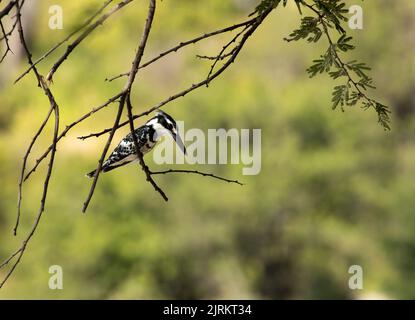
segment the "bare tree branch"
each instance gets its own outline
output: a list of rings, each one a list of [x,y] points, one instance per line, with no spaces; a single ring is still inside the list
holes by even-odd
[[[31,230],[23,241],[21,247],[4,262],[0,267],[1,268],[5,266],[16,257],[17,257],[4,278],[0,283],[0,288],[2,288],[20,262],[29,242],[34,234],[44,213],[48,189],[54,163],[56,151],[57,137],[59,130],[59,107],[55,100],[55,98],[42,77],[34,66],[33,70],[40,85],[43,91],[47,97],[54,112],[53,147],[48,165],[48,169],[45,177],[43,190],[41,198],[39,211]],[[21,5],[18,0],[16,3],[17,13],[18,29],[20,40],[25,51],[29,65],[33,65],[31,54],[26,43],[21,18]]]
[[[103,151],[98,163],[98,166],[96,170],[94,175],[94,179],[92,184],[87,198],[84,203],[83,207],[82,212],[85,213],[91,199],[94,193],[94,192],[103,163],[105,159],[106,154],[111,144],[114,135],[120,120],[122,114],[125,101],[125,94],[123,94],[120,99],[118,110],[114,124],[114,125],[111,131],[106,144]]]
[[[193,44],[210,37],[220,34],[233,31],[233,30],[250,25],[258,19],[256,17],[246,21],[227,27],[210,32],[189,40],[182,42],[175,46],[159,54],[150,60],[139,66],[138,69],[142,69],[150,65],[169,54],[175,52],[188,45]],[[185,95],[201,86],[205,85],[204,80],[202,82],[191,87],[190,90],[185,90],[171,97],[154,107],[149,112],[145,112],[137,116],[133,116],[134,120],[142,116],[147,115],[153,111],[174,100]],[[67,127],[63,133],[59,136],[58,140],[64,137],[70,129],[90,116],[94,113],[109,105],[113,101],[109,101],[106,103],[83,116]],[[34,166],[27,174],[24,178],[25,182],[36,169],[40,163],[48,154],[51,150],[51,145],[46,151],[36,162]],[[97,137],[103,134],[110,132],[112,128],[108,128],[101,132],[80,137],[78,138],[82,140],[95,136]],[[105,80],[111,81],[124,76],[128,76],[130,72],[127,72],[110,79]],[[128,120],[121,123],[117,129],[129,123]],[[121,93],[110,99],[119,99],[122,93]]]
[[[9,37],[13,32],[15,28],[17,23],[17,19],[15,19],[13,24],[10,30],[8,31],[7,32],[2,19],[10,14],[13,9],[17,6],[17,1],[15,0],[10,0],[6,5],[0,12],[0,25],[1,35],[0,41],[3,41],[5,46],[5,50],[3,54],[0,59],[0,64],[4,61],[7,56],[9,52],[13,53],[10,46],[9,41]]]
[[[152,175],[157,175],[173,173],[181,173],[196,174],[207,177],[211,177],[220,180],[230,183],[234,183],[242,186],[245,185],[237,180],[233,180],[222,177],[209,173],[202,172],[197,170],[174,169],[168,169],[170,170],[158,171],[150,171],[151,176]]]
[[[230,32],[236,29],[247,26],[253,23],[257,18],[253,18],[243,22],[227,27],[210,32],[189,40],[181,42],[177,45],[169,49],[162,52],[155,57],[138,67],[140,69],[144,68],[152,64],[162,58],[170,54],[171,53],[176,52],[183,48],[192,44],[195,44],[200,41],[220,34]],[[110,82],[124,76],[128,76],[130,72],[126,72],[118,75],[114,77],[105,79],[105,80]]]
[[[0,11],[0,25],[5,42],[17,25],[20,41],[26,54],[29,68],[17,78],[16,82],[22,78],[31,71],[35,74],[38,84],[49,100],[50,108],[48,113],[33,137],[24,155],[19,182],[19,190],[17,216],[14,232],[16,235],[20,220],[23,184],[31,175],[45,158],[49,156],[48,167],[45,175],[39,210],[32,227],[19,248],[6,259],[0,266],[1,268],[12,265],[0,283],[0,289],[4,285],[20,262],[28,244],[36,231],[45,210],[47,195],[55,159],[57,143],[74,127],[114,102],[118,101],[118,110],[112,128],[107,129],[100,133],[88,136],[98,136],[109,132],[108,138],[98,162],[98,166],[88,195],[84,203],[82,211],[86,212],[95,190],[103,163],[115,133],[122,126],[129,124],[140,165],[146,176],[147,180],[166,202],[168,199],[164,191],[157,184],[151,176],[156,175],[175,173],[183,173],[194,174],[209,177],[230,183],[243,184],[238,181],[225,178],[216,175],[195,170],[178,170],[152,171],[148,168],[138,147],[138,142],[135,133],[134,120],[149,113],[190,92],[212,81],[228,68],[235,60],[249,38],[273,9],[271,5],[253,18],[244,22],[211,32],[181,43],[161,53],[157,56],[141,65],[141,61],[145,50],[155,14],[156,0],[149,0],[149,5],[147,17],[144,27],[130,71],[108,80],[110,81],[123,76],[129,76],[122,90],[104,103],[88,112],[67,126],[59,134],[59,107],[48,85],[52,80],[55,73],[66,59],[70,56],[74,49],[113,14],[134,0],[123,0],[108,12],[95,20],[113,0],[107,0],[99,10],[77,29],[35,61],[33,62],[31,53],[26,42],[21,17],[21,10],[25,0],[9,1],[7,8]],[[242,28],[224,47],[222,51],[215,57],[207,78],[192,86],[173,95],[167,99],[139,114],[134,115],[131,100],[131,93],[138,71],[154,63],[163,57],[184,47],[210,37],[235,30]],[[26,167],[33,148],[53,114],[54,126],[51,145],[36,162],[32,169],[26,175]],[[68,47],[65,52],[55,63],[45,79],[38,71],[36,65],[48,57],[53,52],[77,33],[83,31]],[[4,29],[1,18],[10,12],[14,6],[16,10],[16,20],[10,32]],[[120,123],[125,104],[127,106],[128,120]],[[214,72],[215,65],[221,60],[225,60],[224,64]],[[225,51],[240,39],[230,52]],[[7,45],[6,54],[10,51]]]
[[[192,85],[186,89],[179,92],[171,96],[163,101],[141,113],[133,116],[134,120],[141,117],[146,115],[179,98],[184,96],[193,91],[207,84],[216,78],[220,75],[233,63],[248,39],[252,35],[262,22],[272,10],[272,9],[267,10],[261,15],[255,18],[255,20],[250,26],[244,34],[241,40],[229,58],[217,71],[212,74],[207,78],[197,83]],[[105,129],[101,131],[84,136],[78,137],[79,139],[84,140],[93,137],[98,137],[111,131],[111,129]],[[128,120],[119,124],[118,128],[122,127],[128,124]]]
[[[147,179],[153,186],[163,197],[167,202],[167,198],[164,193],[151,178],[147,172],[148,170],[138,147],[137,138],[134,131],[134,127],[132,121],[131,113],[130,92],[138,71],[139,65],[143,55],[147,42],[155,12],[155,0],[150,0],[147,18],[138,48],[129,73],[129,77],[124,87],[122,96],[120,100],[118,114],[109,138],[103,152],[97,169],[94,175],[94,180],[87,198],[84,204],[82,212],[85,212],[93,195],[102,166],[104,160],[114,134],[118,126],[125,102],[127,100],[129,120],[130,119],[131,132],[136,149],[137,154],[140,160],[140,164],[147,175]]]
[[[115,0],[107,0],[99,10],[95,13],[88,19],[78,28],[71,33],[61,41],[54,46],[50,49],[33,63],[33,66],[35,66],[39,63],[45,59],[57,49],[66,42],[70,39],[76,34],[88,26],[98,15],[102,13],[102,12],[110,3],[114,1]],[[19,81],[26,75],[28,74],[33,67],[31,66],[23,72],[15,81],[15,84]]]
[[[0,12],[0,19],[9,14],[12,9],[16,6],[17,2],[17,0],[12,0],[7,3],[7,4]]]
[[[233,53],[237,50],[237,47],[233,48],[232,51],[225,55],[225,51],[235,42],[236,42],[239,37],[247,30],[250,25],[251,24],[248,24],[239,32],[226,44],[224,45],[222,49],[216,57],[211,67],[207,76],[208,80],[212,74],[217,63],[225,58],[229,56],[232,57]],[[208,87],[209,83],[209,79],[206,83],[206,87]]]
[[[77,125],[91,116],[104,108],[110,104],[113,103],[121,97],[123,93],[121,92],[112,97],[100,106],[94,108],[90,111],[82,116],[78,119],[65,127],[65,128],[62,132],[58,137],[58,141],[59,141],[64,137],[65,137],[70,130]],[[46,158],[53,148],[52,144],[36,161],[35,165],[33,167],[26,175],[24,179],[25,182],[35,171],[44,158]]]
[[[48,122],[49,119],[52,113],[54,108],[53,109],[53,105],[49,110],[44,120],[38,130],[35,134],[23,158],[23,163],[22,165],[21,172],[18,185],[18,203],[17,207],[18,209],[17,213],[17,217],[14,229],[13,228],[14,235],[17,235],[17,229],[19,225],[21,212],[22,192],[23,184],[23,180],[26,168],[28,158],[37,139],[40,135]]]
[[[6,57],[9,52],[11,52],[13,53],[11,49],[9,44],[9,40],[3,24],[0,19],[0,25],[4,40],[4,41],[6,45],[6,49],[3,55],[0,59],[0,63],[2,63]]]
[[[134,0],[124,0],[119,3],[111,10],[107,13],[102,16],[95,22],[91,25],[77,38],[68,46],[65,52],[52,67],[45,79],[49,82],[52,82],[53,74],[57,71],[60,66],[68,57],[77,46],[94,31],[97,27],[101,25],[111,16],[119,10],[126,6]]]

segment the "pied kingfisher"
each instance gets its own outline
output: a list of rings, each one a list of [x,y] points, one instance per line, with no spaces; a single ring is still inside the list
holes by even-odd
[[[138,145],[143,156],[150,151],[160,139],[163,135],[170,134],[176,142],[183,153],[186,154],[186,149],[177,131],[176,121],[168,114],[160,110],[156,114],[156,116],[151,119],[142,126],[134,130],[137,139]],[[138,157],[136,153],[133,139],[131,132],[126,136],[124,137],[108,158],[103,164],[101,170],[102,172],[106,172],[127,164],[138,160]],[[90,178],[94,177],[96,169],[85,175]]]

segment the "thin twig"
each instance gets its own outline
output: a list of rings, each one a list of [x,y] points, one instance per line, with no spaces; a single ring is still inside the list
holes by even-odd
[[[13,25],[12,26],[8,32],[2,34],[4,35],[0,38],[0,41],[2,41],[6,39],[6,38],[11,36],[16,28],[18,23],[18,21],[16,17],[16,15],[12,16],[11,15],[11,19],[14,19]],[[13,2],[15,4],[14,8],[15,6],[16,8],[17,2],[18,1],[12,0],[9,4]],[[20,5],[22,8],[23,4],[24,6],[25,0],[22,0]],[[10,13],[13,8],[13,5],[8,12],[9,15]],[[0,18],[1,20],[4,16]]]
[[[0,288],[2,288],[20,262],[29,242],[34,234],[44,213],[48,189],[54,163],[56,151],[57,137],[59,129],[59,107],[53,95],[44,80],[35,67],[34,66],[33,70],[42,90],[48,98],[50,104],[54,111],[54,116],[55,122],[53,136],[53,147],[50,158],[47,171],[44,182],[44,185],[41,198],[39,211],[31,230],[23,241],[21,247],[11,257],[7,259],[5,265],[3,262],[2,266],[7,265],[13,258],[17,256],[17,258],[10,269],[6,274],[6,275],[0,283]],[[28,48],[25,38],[21,18],[21,5],[18,0],[16,2],[17,16],[19,37],[26,54],[28,62],[31,66],[33,64],[31,52]]]
[[[14,235],[16,236],[17,234],[17,230],[19,225],[21,212],[22,193],[23,185],[23,181],[27,163],[28,158],[30,154],[35,143],[45,127],[53,111],[53,107],[51,107],[48,112],[44,120],[32,139],[27,149],[23,158],[23,163],[21,168],[21,172],[18,185],[18,197],[17,212],[17,216],[15,226],[13,230]]]
[[[209,173],[205,173],[195,170],[172,170],[151,172],[146,165],[139,151],[137,139],[134,133],[134,119],[147,114],[176,99],[202,86],[217,77],[233,63],[248,39],[272,10],[272,5],[256,17],[244,23],[216,31],[182,43],[177,46],[162,53],[157,57],[140,66],[141,59],[146,45],[148,36],[150,32],[155,10],[155,0],[150,0],[149,10],[144,30],[131,69],[128,73],[128,80],[121,92],[102,105],[89,112],[68,126],[59,134],[59,107],[48,85],[52,80],[53,75],[59,67],[68,57],[77,45],[90,35],[95,28],[116,11],[133,0],[124,0],[108,13],[104,15],[91,25],[73,42],[69,45],[67,50],[50,71],[45,81],[43,77],[38,71],[32,60],[32,56],[25,40],[21,18],[21,10],[24,0],[15,0],[16,11],[16,23],[22,45],[25,51],[30,68],[34,73],[39,85],[47,97],[54,115],[54,127],[52,144],[49,148],[36,163],[35,167],[25,176],[26,180],[46,156],[50,155],[41,198],[39,210],[31,229],[22,243],[20,248],[1,264],[0,269],[15,260],[0,285],[0,289],[4,285],[20,262],[29,242],[37,229],[45,210],[46,200],[56,154],[56,147],[59,140],[65,136],[70,129],[113,102],[119,99],[118,111],[112,129],[105,132],[110,132],[107,142],[101,155],[91,188],[83,207],[83,212],[85,212],[92,198],[105,157],[117,129],[126,124],[130,123],[130,128],[141,165],[153,187],[167,200],[167,198],[151,177],[152,174],[185,173],[191,173],[210,177],[228,182],[242,184],[237,181],[224,178]],[[137,115],[133,116],[130,97],[133,84],[139,69],[151,64],[164,56],[185,46],[213,35],[236,29],[245,26],[244,30],[241,34],[242,38],[232,51],[231,55],[227,55],[225,63],[215,72],[211,74],[204,80],[174,95],[155,106]],[[120,121],[125,104],[127,104],[129,120],[120,125]],[[27,151],[27,157],[24,161],[24,167],[37,138],[36,133]],[[44,129],[41,127],[38,134]],[[23,166],[22,175],[25,171]]]
[[[125,102],[125,93],[121,96],[120,100],[118,110],[114,124],[109,136],[106,144],[99,160],[97,169],[96,170],[94,175],[94,179],[89,192],[88,196],[83,205],[82,212],[85,213],[93,195],[100,173],[104,160],[112,141],[114,135],[120,120]]]
[[[104,103],[101,105],[92,109],[87,113],[82,116],[78,119],[65,127],[65,128],[62,132],[58,137],[58,141],[59,141],[66,136],[69,131],[78,124],[109,105],[114,102],[121,97],[123,93],[121,92],[112,97]],[[46,158],[52,149],[52,145],[50,145],[48,149],[37,159],[35,164],[32,168],[26,175],[24,179],[25,182],[35,171],[44,158]]]
[[[245,185],[237,180],[233,180],[222,177],[209,173],[202,172],[197,170],[174,169],[168,169],[170,170],[160,171],[150,171],[151,176],[152,175],[157,175],[173,173],[183,173],[196,174],[207,177],[211,177],[220,180],[230,183],[234,183],[242,186]]]
[[[68,57],[77,46],[94,31],[97,27],[101,25],[111,16],[116,12],[134,0],[124,0],[119,3],[111,10],[107,13],[101,16],[97,21],[92,24],[77,38],[68,46],[65,52],[52,67],[47,76],[46,77],[47,82],[52,82],[53,76],[60,66]]]
[[[235,48],[233,48],[232,51],[228,52],[228,53],[214,56],[200,55],[196,55],[196,57],[200,59],[211,60],[223,60],[228,57],[232,55]]]
[[[232,56],[233,52],[236,51],[237,46],[232,49],[231,51],[228,55],[224,54],[228,47],[232,45],[247,29],[250,25],[251,24],[248,24],[239,32],[226,44],[224,45],[222,49],[219,53],[211,66],[211,67],[207,76],[208,80],[212,74],[217,63],[221,60],[228,56]],[[209,83],[209,81],[206,82],[206,87],[208,87]]]
[[[241,50],[248,39],[272,10],[273,9],[268,9],[260,16],[255,18],[255,21],[250,27],[244,34],[239,44],[237,45],[235,50],[230,58],[214,73],[207,78],[197,83],[192,85],[184,90],[169,97],[163,101],[143,112],[139,114],[133,116],[133,120],[149,114],[154,111],[171,102],[179,98],[184,96],[198,88],[203,86],[210,82],[216,78],[226,70],[235,60]],[[77,138],[83,140],[94,137],[98,137],[111,131],[111,129],[109,128],[96,133],[92,133],[88,135],[79,137]],[[128,124],[128,120],[119,124],[118,128],[122,127]]]
[[[131,92],[131,88],[139,69],[140,64],[146,45],[151,29],[152,22],[154,18],[155,8],[156,5],[155,0],[150,0],[149,5],[149,10],[146,22],[144,29],[137,51],[133,64],[131,71],[129,73],[129,79],[127,83],[128,90],[126,100],[127,105],[128,117],[130,127],[130,131],[133,139],[135,149],[140,165],[146,176],[147,181],[152,185],[156,192],[160,194],[165,201],[168,201],[168,198],[165,193],[157,184],[152,178],[149,170],[143,159],[143,155],[140,150],[135,132],[135,130],[132,115]]]
[[[16,6],[17,2],[17,0],[11,0],[0,12],[0,19],[9,14],[12,9]]]
[[[19,254],[22,249],[23,248],[19,248],[19,249],[9,256],[9,258],[8,258],[0,264],[0,269],[6,266],[9,262],[13,260],[14,257]]]
[[[3,36],[4,41],[6,45],[6,49],[3,55],[0,60],[0,63],[2,63],[6,57],[9,52],[13,52],[10,47],[9,42],[9,41],[8,37],[4,28],[4,26],[1,20],[0,21],[0,25]]]
[[[208,38],[213,36],[232,31],[251,24],[257,19],[253,18],[243,22],[230,26],[210,32],[189,40],[181,42],[177,45],[169,49],[162,52],[155,57],[139,66],[139,70],[148,66],[171,53],[176,52],[185,47],[189,45],[194,44],[200,41]],[[124,76],[128,76],[130,72],[126,72],[118,75],[114,77],[105,79],[105,80],[110,82],[120,78]]]
[[[232,31],[239,28],[249,25],[256,21],[256,17],[240,23],[210,32],[189,40],[182,42],[175,46],[159,54],[155,57],[141,65],[137,68],[140,69],[145,68],[165,56],[173,52],[176,52],[184,47],[198,42],[204,39],[220,34]],[[133,116],[134,120],[142,116],[146,115],[168,103],[178,98],[183,96],[206,83],[205,80],[191,87],[190,90],[184,90],[153,107],[150,112],[145,112],[137,116]],[[58,141],[70,131],[68,130],[90,116],[95,112],[90,112],[67,127],[63,133],[59,136]],[[26,181],[35,170],[43,159],[47,156],[51,149],[51,145],[46,151],[36,162],[33,168],[29,171],[24,180]],[[88,138],[100,136],[111,131],[111,127],[99,133],[78,137],[79,139],[83,140]],[[127,72],[110,79],[106,79],[108,82],[124,76],[129,76],[129,72]],[[128,120],[121,123],[117,129],[128,124]],[[96,108],[97,111],[110,104],[110,101],[101,107]],[[121,96],[119,95],[112,98],[115,100]]]
[[[0,41],[2,41],[6,38],[11,36],[16,28],[17,27],[17,23],[16,19],[13,23],[13,24],[10,30],[4,34],[3,35],[0,39]]]
[[[71,33],[65,38],[55,45],[33,63],[34,67],[46,58],[62,45],[70,39],[76,34],[88,26],[98,15],[102,13],[102,12],[110,3],[114,1],[115,0],[107,0],[100,9],[96,12],[89,18],[79,27]],[[33,67],[31,66],[23,72],[14,82],[15,84],[20,80],[26,75],[28,74]]]
[[[46,175],[39,211],[31,230],[28,235],[22,243],[22,247],[11,256],[4,265],[8,264],[14,256],[17,256],[17,259],[14,263],[11,268],[3,279],[0,283],[0,290],[12,274],[17,266],[20,262],[29,242],[34,234],[40,222],[42,216],[44,212],[48,188],[50,179],[52,174],[52,170],[56,153],[56,149],[54,149],[51,156],[48,166],[48,171]],[[54,108],[55,116],[55,123],[54,134],[53,136],[55,145],[56,147],[56,139],[59,126],[59,108],[56,104]]]
[[[137,137],[134,132],[135,132],[134,127],[132,116],[132,107],[130,99],[130,95],[128,95],[127,98],[127,103],[128,117],[130,126],[130,130],[132,134],[135,148],[137,156],[139,160],[140,165],[146,176],[146,180],[152,185],[156,192],[158,192],[167,203],[168,199],[168,198],[164,191],[160,188],[151,176],[151,173],[143,158],[143,154],[142,154],[138,145]]]
[[[128,108],[132,107],[131,106],[129,98],[130,92],[138,71],[139,65],[143,55],[150,31],[155,11],[155,0],[150,0],[148,13],[145,25],[138,48],[129,73],[129,77],[124,87],[123,92],[124,93],[121,97],[118,111],[116,119],[109,138],[103,152],[97,168],[94,175],[94,180],[89,192],[88,196],[84,204],[82,212],[86,212],[88,206],[94,193],[99,175],[101,170],[104,159],[112,140],[114,134],[117,129],[125,102],[127,99]],[[134,132],[134,128],[132,125],[131,130],[137,153],[140,159],[140,164],[143,164],[142,155],[140,156],[137,139]],[[162,190],[153,181],[150,181],[159,193]],[[131,114],[131,110],[129,110],[129,118],[132,122]],[[145,163],[142,170],[145,170]],[[164,193],[160,193],[163,197]]]

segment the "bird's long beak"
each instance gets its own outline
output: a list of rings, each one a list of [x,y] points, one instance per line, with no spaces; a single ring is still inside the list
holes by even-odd
[[[173,138],[176,142],[176,143],[179,147],[182,152],[186,155],[187,154],[186,152],[186,148],[179,134],[177,133],[179,132],[171,132]]]

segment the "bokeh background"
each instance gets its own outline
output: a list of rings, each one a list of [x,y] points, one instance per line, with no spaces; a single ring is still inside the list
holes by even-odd
[[[299,299],[340,298],[415,298],[415,54],[415,2],[407,0],[360,1],[346,1],[364,7],[364,30],[350,31],[358,48],[345,57],[350,60],[355,58],[369,63],[378,88],[371,94],[393,108],[392,132],[386,132],[378,126],[375,112],[352,108],[344,112],[330,110],[331,93],[334,83],[326,75],[310,80],[304,70],[326,49],[326,44],[287,43],[282,40],[299,24],[300,17],[294,5],[274,11],[247,44],[234,65],[210,85],[170,104],[164,109],[190,128],[262,128],[262,170],[258,176],[242,176],[240,165],[200,166],[196,168],[241,180],[247,184],[242,187],[198,176],[176,175],[155,177],[171,199],[167,204],[152,189],[135,164],[102,176],[87,214],[81,214],[81,207],[91,184],[83,175],[95,166],[106,141],[105,137],[80,142],[77,137],[112,125],[116,110],[115,104],[71,132],[60,144],[44,217],[16,272],[0,292],[0,298],[150,299],[157,298]],[[11,82],[27,65],[18,51],[1,65],[0,118],[0,256],[2,260],[18,247],[37,214],[45,169],[45,163],[24,187],[23,221],[18,238],[12,235],[16,208],[17,184],[23,153],[49,107],[32,74],[15,86]],[[104,79],[128,70],[147,10],[147,1],[135,1],[111,18],[76,50],[55,76],[52,88],[61,107],[61,124],[68,124],[94,106],[99,105],[124,85],[124,79],[108,83]],[[145,57],[149,58],[182,40],[244,20],[258,2],[251,0],[211,0],[202,2],[166,0],[158,3],[156,18]],[[137,111],[149,107],[206,76],[211,64],[194,57],[198,54],[215,55],[228,36],[207,40],[162,60],[140,73],[134,88],[133,100]],[[102,4],[102,0],[84,1],[42,0],[30,2],[31,10],[27,17],[30,46],[36,58],[70,32]],[[50,30],[48,8],[54,4],[62,5],[64,12],[64,30]],[[350,265],[361,265],[364,272],[364,289],[352,291],[348,286]],[[50,265],[61,265],[64,273],[64,290],[49,290]],[[37,144],[31,164],[50,143],[51,126]],[[39,66],[45,75],[62,50]],[[117,134],[116,141],[129,131],[126,126]],[[148,155],[149,166],[155,167]]]

